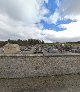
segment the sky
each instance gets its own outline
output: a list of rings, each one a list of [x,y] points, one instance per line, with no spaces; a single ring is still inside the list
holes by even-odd
[[[76,41],[80,41],[80,4],[80,0],[0,0],[0,40],[6,40],[10,39],[15,40],[20,39],[24,40],[31,39],[31,38],[34,39],[44,40],[46,42],[50,42],[48,43],[55,42],[65,42]]]

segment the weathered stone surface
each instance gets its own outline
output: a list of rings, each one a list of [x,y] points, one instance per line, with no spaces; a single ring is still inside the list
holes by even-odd
[[[6,55],[0,55],[0,78],[22,78],[27,77],[42,76],[47,76],[63,74],[63,75],[68,74],[75,74],[80,73],[80,54],[76,54],[76,55],[74,54],[70,55],[66,54],[62,55],[64,54],[56,55],[48,55],[44,56],[43,54],[27,54],[29,55],[23,54],[25,55],[21,54],[8,54]]]

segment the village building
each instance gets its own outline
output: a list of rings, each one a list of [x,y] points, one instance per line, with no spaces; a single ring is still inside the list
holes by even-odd
[[[18,44],[13,44],[7,43],[3,48],[3,52],[6,54],[14,54],[19,52],[20,50],[20,48]]]

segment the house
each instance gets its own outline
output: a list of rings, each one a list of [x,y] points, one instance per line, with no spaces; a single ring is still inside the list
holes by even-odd
[[[18,44],[13,44],[7,43],[3,48],[3,52],[6,54],[11,54],[18,53],[20,50],[20,48]]]

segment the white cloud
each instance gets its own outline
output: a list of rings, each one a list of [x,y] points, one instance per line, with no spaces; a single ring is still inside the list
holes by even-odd
[[[43,8],[43,6],[44,2],[48,3],[48,0],[41,0],[41,3],[40,0],[16,0],[18,1],[14,0],[0,0],[0,40],[15,39],[25,39],[32,38],[41,39],[41,34],[40,36],[41,30],[40,30],[42,27],[42,25],[38,24],[39,25],[34,24],[38,22],[44,17],[44,13],[45,14],[48,12],[46,8]],[[44,12],[41,12],[42,11]]]
[[[55,13],[51,15],[49,19],[48,20],[49,23],[53,23],[56,24],[56,22],[57,22],[59,18],[59,14],[58,11],[55,11]]]
[[[60,25],[61,27],[66,28],[66,30],[59,32],[61,31],[57,32],[57,36],[60,38],[64,38],[61,40],[68,41],[76,41],[80,40],[80,24],[79,26],[80,22],[80,4],[79,6],[80,0],[64,0],[61,4],[59,8],[59,14],[61,15],[62,19],[66,19],[67,21],[67,19],[76,20],[76,22],[72,22],[68,24],[64,24]]]
[[[1,15],[0,13],[0,40],[13,39],[23,39],[34,38],[38,39],[40,36],[41,29],[40,31],[39,28],[37,28],[35,24],[27,26],[25,26],[23,22],[17,21],[15,21],[8,16],[6,15]]]
[[[59,8],[60,2],[60,0],[56,0],[56,3]]]
[[[80,28],[80,25],[79,26],[80,23],[80,21],[78,22],[76,22],[69,24],[64,24],[60,26],[62,26],[68,29],[65,29],[67,30],[57,32],[54,30],[43,30],[44,38],[45,41],[52,42],[63,42],[76,41],[80,41],[80,30],[79,32]],[[77,23],[78,23],[79,23],[78,25]]]
[[[19,21],[23,21],[29,23],[34,23],[39,21],[40,15],[39,11],[41,7],[44,2],[42,3],[43,2],[38,2],[38,0],[16,0],[18,1],[14,0],[6,0],[8,1],[4,0],[0,0],[0,11],[3,13],[5,13],[12,18]]]
[[[60,12],[65,14],[64,15],[64,16],[67,15],[75,15],[73,16],[80,14],[80,0],[63,0],[63,1],[60,6]]]
[[[51,42],[55,42],[55,41],[59,42],[59,41],[63,42],[68,41],[80,41],[80,7],[79,3],[80,5],[80,0],[65,0],[61,3],[60,4],[59,0],[56,0],[57,4],[59,7],[59,8],[58,12],[56,12],[52,15],[50,17],[49,22],[53,23],[57,23],[56,22],[60,17],[60,19],[64,19],[68,20],[66,19],[76,20],[76,22],[72,22],[68,24],[61,24],[60,27],[67,28],[63,31],[59,31],[57,32],[54,30],[44,30],[43,32],[45,41]]]
[[[42,39],[47,42],[60,41],[75,41],[80,40],[80,25],[79,27],[80,21],[80,0],[64,0],[63,4],[58,1],[60,0],[56,0],[57,4],[59,8],[59,12],[57,8],[55,12],[55,13],[51,15],[49,19],[45,18],[44,15],[50,12],[49,11],[49,10],[44,7],[43,5],[45,2],[48,3],[48,0],[6,0],[0,0],[0,40],[13,39],[27,39],[29,38]],[[38,24],[34,24],[40,22],[41,19],[43,19],[47,22],[56,24],[57,20],[59,19],[61,14],[62,14],[63,19],[68,19],[77,20],[77,22],[73,22],[69,24],[63,24],[59,26],[66,28],[66,30],[57,32],[54,30],[42,30],[43,26],[44,25]]]

